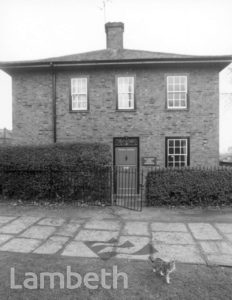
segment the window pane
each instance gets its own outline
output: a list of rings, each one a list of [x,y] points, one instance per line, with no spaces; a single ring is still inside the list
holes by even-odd
[[[168,105],[169,107],[173,107],[174,105],[174,101],[173,100],[169,100]]]
[[[182,167],[187,166],[187,140],[185,139],[168,139],[168,147],[167,166],[172,167]]]
[[[169,148],[169,154],[174,154],[174,148],[170,147]]]
[[[73,95],[72,98],[72,109],[74,110],[78,109],[78,96],[77,95]]]
[[[168,76],[167,79],[167,93],[168,103],[168,107],[173,108],[186,108],[187,106],[186,98],[187,94],[187,76]],[[171,100],[177,100],[172,103],[168,102]]]
[[[118,80],[118,108],[121,109],[134,109],[134,78],[132,77],[119,77]]]
[[[87,78],[72,78],[71,80],[71,84],[72,102],[72,109],[75,110],[87,110]]]
[[[186,107],[186,101],[185,100],[181,100],[180,104],[181,106],[182,107]]]
[[[174,140],[170,139],[168,141],[170,147],[173,147],[174,145]]]

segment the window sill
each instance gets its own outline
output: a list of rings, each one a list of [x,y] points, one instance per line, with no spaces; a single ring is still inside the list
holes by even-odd
[[[189,108],[176,108],[170,109],[172,108],[166,108],[165,110],[169,112],[174,111],[179,111],[177,112],[182,111],[189,111]]]
[[[87,110],[69,110],[70,113],[88,113],[91,111]]]
[[[116,109],[116,112],[136,112],[136,109]]]

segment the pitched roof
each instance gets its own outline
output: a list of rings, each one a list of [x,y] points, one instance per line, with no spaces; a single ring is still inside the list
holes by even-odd
[[[156,59],[181,58],[192,57],[194,56],[169,53],[156,52],[139,50],[123,49],[101,49],[103,50],[99,50],[82,53],[69,55],[50,58],[39,60],[40,62],[47,61],[53,62],[57,62],[64,61],[62,62],[79,61],[101,61],[118,60],[151,59]]]
[[[105,65],[109,64],[113,65],[120,64],[127,64],[168,63],[213,63],[220,64],[223,68],[227,65],[232,62],[232,56],[209,56],[187,55],[170,53],[156,52],[139,50],[123,49],[125,48],[117,49],[113,49],[109,48],[106,49],[82,53],[63,56],[47,58],[43,59],[35,60],[15,61],[5,62],[0,62],[0,68],[4,69],[4,70],[17,68],[36,67],[48,67],[52,64],[57,67],[67,65],[67,66],[84,65]]]

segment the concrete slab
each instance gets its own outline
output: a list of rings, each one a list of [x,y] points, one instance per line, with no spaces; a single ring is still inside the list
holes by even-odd
[[[232,255],[220,254],[210,254],[206,256],[208,257],[207,258],[209,265],[215,265],[228,266],[232,266]]]
[[[119,242],[118,246],[116,250],[116,257],[119,258],[146,260],[147,260],[150,254],[150,241],[148,237],[128,236],[121,236],[119,240]]]
[[[200,244],[204,252],[211,254],[225,254],[232,255],[232,246],[225,242],[219,241],[203,241],[205,242],[200,242]]]
[[[82,257],[89,257],[97,258],[98,256],[97,254],[92,251],[89,247],[82,242],[78,241],[74,241],[70,243],[69,243],[65,248],[61,255],[64,256]]]
[[[74,235],[80,227],[81,225],[77,223],[71,223],[67,224],[64,224],[57,232],[58,235],[66,236],[70,236],[70,237],[74,236]]]
[[[17,234],[24,230],[29,226],[30,226],[34,223],[38,221],[41,217],[20,217],[20,218],[13,221],[11,223],[4,226],[0,228],[0,233],[8,233]]]
[[[20,235],[20,237],[34,238],[39,239],[46,239],[55,232],[56,228],[57,227],[45,226],[33,226],[31,227]]]
[[[95,222],[94,220],[86,223],[84,227],[88,229],[94,229],[111,230],[118,230],[120,229],[120,225],[119,221],[100,221],[96,220]]]
[[[167,231],[182,232],[186,232],[188,231],[186,225],[182,223],[170,223],[154,222],[156,223],[152,223],[151,226],[152,231]]]
[[[152,240],[160,243],[171,244],[193,244],[195,243],[190,233],[180,232],[153,232],[152,235]]]
[[[196,239],[201,240],[218,240],[222,239],[222,237],[211,224],[205,223],[188,223],[189,227],[192,232],[192,233]]]
[[[85,222],[86,222],[87,219],[82,219],[78,218],[80,219],[72,219],[71,218],[70,223],[83,224]]]
[[[205,264],[205,262],[201,256],[199,251],[197,247],[194,245],[174,245],[158,244],[154,242],[153,241],[153,246],[158,252],[153,255],[154,259],[158,257],[166,261],[169,261],[174,259],[179,262],[186,263],[190,263]]]
[[[49,240],[60,243],[64,244],[65,243],[69,240],[69,237],[60,236],[56,235],[52,235],[54,236],[50,236],[49,239]]]
[[[232,242],[232,234],[225,234],[225,236],[226,236],[228,240]]]
[[[77,235],[75,238],[75,240],[84,241],[102,241],[106,242],[112,239],[117,239],[119,233],[118,231],[114,231],[92,230],[81,230]]]
[[[58,252],[63,246],[67,241],[69,238],[66,237],[52,236],[47,241],[34,251],[34,253],[43,254],[54,254]]]
[[[148,223],[146,222],[139,222],[135,221],[133,222],[126,222],[126,223],[123,229],[123,235],[136,235],[149,236],[148,225]]]
[[[2,234],[0,234],[0,245],[4,243],[13,237],[12,235]]]
[[[33,251],[34,249],[38,247],[41,242],[40,240],[34,239],[18,238],[14,238],[2,246],[0,247],[0,251],[20,252],[25,253],[29,253]]]
[[[6,223],[7,223],[17,218],[18,217],[4,216],[0,216],[0,225]]]
[[[40,225],[55,226],[61,226],[65,221],[64,219],[60,218],[45,218],[43,219],[39,222],[37,223]]]
[[[226,223],[217,223],[215,224],[216,226],[221,232],[226,233],[232,233],[232,224]]]

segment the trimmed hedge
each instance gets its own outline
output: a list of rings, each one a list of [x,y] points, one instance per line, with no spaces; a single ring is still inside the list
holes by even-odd
[[[36,199],[53,199],[91,201],[103,202],[105,203],[110,200],[109,193],[109,176],[110,174],[108,165],[111,159],[110,148],[106,144],[58,144],[42,146],[17,146],[0,148],[0,191],[5,198],[29,200]]]
[[[57,167],[66,166],[74,166],[80,170],[88,168],[92,168],[95,166],[107,165],[111,160],[110,148],[108,145],[95,143],[79,143],[61,144],[58,143],[56,144],[37,146],[18,146],[0,147],[0,166],[5,165],[10,166],[16,168],[28,168],[32,169],[38,167],[59,166]]]
[[[167,169],[151,171],[147,174],[146,187],[146,199],[148,205],[158,206],[162,205],[169,206],[213,206],[232,205],[232,168],[197,169],[187,168],[181,169]]]

